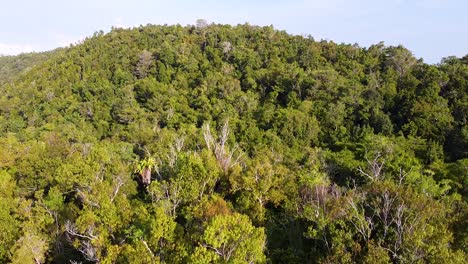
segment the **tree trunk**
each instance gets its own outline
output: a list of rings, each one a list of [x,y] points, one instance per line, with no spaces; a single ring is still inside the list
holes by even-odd
[[[151,169],[149,168],[145,168],[142,173],[141,175],[142,179],[140,180],[142,180],[142,184],[146,186],[148,186],[151,182]]]

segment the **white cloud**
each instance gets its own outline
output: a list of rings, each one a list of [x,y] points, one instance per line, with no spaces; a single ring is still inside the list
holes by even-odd
[[[33,52],[35,49],[30,45],[10,44],[0,43],[0,55],[16,55],[22,53]]]
[[[0,55],[17,55],[23,53],[36,52],[40,52],[54,49],[60,47],[66,47],[72,44],[78,44],[82,42],[86,37],[83,35],[72,35],[66,34],[59,32],[48,32],[47,42],[36,43],[33,45],[16,44],[6,43],[0,43]]]

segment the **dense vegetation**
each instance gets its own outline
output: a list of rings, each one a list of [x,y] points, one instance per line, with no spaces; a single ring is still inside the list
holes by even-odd
[[[0,85],[5,83],[10,82],[17,78],[19,74],[27,72],[31,68],[44,62],[54,54],[59,52],[64,49],[57,49],[52,51],[47,52],[33,53],[26,53],[15,56],[0,56]]]
[[[429,65],[417,59],[404,46],[390,47],[379,44],[367,48],[324,41],[317,42],[311,37],[293,36],[270,27],[214,25],[200,23],[196,26],[146,26],[129,30],[113,29],[109,34],[97,33],[80,44],[48,55],[46,60],[23,74],[3,77],[0,97],[0,262],[33,263],[321,263],[464,263],[467,254],[468,150],[468,58],[447,57],[439,65]]]

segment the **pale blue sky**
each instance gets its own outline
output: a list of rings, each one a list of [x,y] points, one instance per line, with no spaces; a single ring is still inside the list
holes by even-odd
[[[242,24],[246,22],[257,25],[270,25],[293,34],[311,35],[317,40],[324,39],[366,46],[384,41],[386,45],[395,45],[402,44],[413,52],[417,58],[422,57],[427,63],[438,63],[441,58],[452,55],[461,56],[468,54],[468,0],[292,0],[288,1],[272,0],[248,1],[242,0],[232,1],[134,0],[130,1],[112,0],[13,0],[1,2],[0,30],[0,54],[12,54],[24,51],[33,51],[48,50],[75,42],[100,30],[109,31],[112,25],[128,27],[149,24],[194,24],[199,17],[215,23]]]

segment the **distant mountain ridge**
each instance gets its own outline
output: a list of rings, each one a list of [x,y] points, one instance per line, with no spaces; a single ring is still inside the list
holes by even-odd
[[[0,84],[13,81],[16,76],[25,71],[44,62],[48,59],[50,59],[53,55],[59,51],[59,49],[53,51],[43,52],[35,53],[37,52],[29,53],[25,53],[13,56],[0,56]]]

